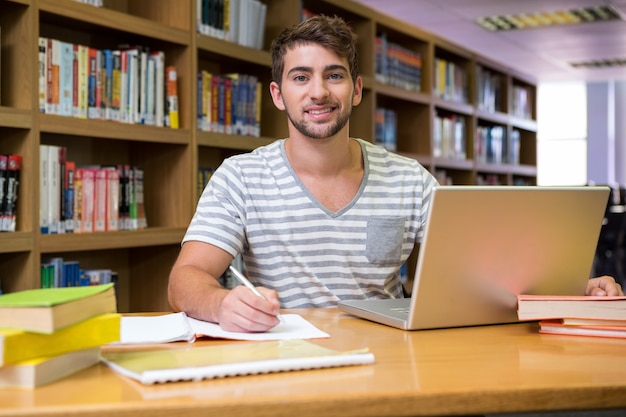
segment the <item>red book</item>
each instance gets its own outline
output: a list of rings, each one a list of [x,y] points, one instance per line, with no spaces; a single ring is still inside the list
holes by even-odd
[[[586,336],[620,338],[626,338],[626,325],[622,324],[623,325],[568,325],[557,319],[555,320],[543,320],[539,322],[540,328],[540,333],[551,334],[573,335]]]

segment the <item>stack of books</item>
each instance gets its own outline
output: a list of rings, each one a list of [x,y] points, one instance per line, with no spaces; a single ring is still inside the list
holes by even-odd
[[[120,316],[117,312],[115,290],[113,284],[102,285],[79,287],[35,289],[5,294],[0,296],[0,388],[7,387],[33,388],[57,380],[100,362],[100,346],[120,340]]]
[[[626,296],[556,296],[518,295],[518,319],[526,321],[538,320],[541,333],[589,336],[621,338],[626,338]]]

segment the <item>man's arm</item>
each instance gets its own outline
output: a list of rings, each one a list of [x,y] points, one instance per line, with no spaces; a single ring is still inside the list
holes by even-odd
[[[265,299],[258,297],[251,291],[243,286],[238,286],[231,290],[225,289],[219,284],[218,279],[233,259],[231,255],[215,246],[206,243],[194,241],[184,243],[169,276],[168,297],[171,307],[176,311],[183,311],[191,317],[220,324],[225,330],[234,331],[256,332],[265,331],[277,325],[279,321],[277,315],[279,308],[279,303],[277,295],[274,291],[261,287],[257,288],[263,295]]]

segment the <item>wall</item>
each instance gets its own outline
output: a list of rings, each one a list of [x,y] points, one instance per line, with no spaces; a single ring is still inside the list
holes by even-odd
[[[587,157],[588,173],[587,178],[590,183],[616,185],[626,185],[626,80],[587,83],[587,106],[588,136]]]

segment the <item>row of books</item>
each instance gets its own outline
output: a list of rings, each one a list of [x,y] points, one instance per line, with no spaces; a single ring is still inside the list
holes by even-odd
[[[443,99],[461,103],[468,103],[468,77],[467,73],[462,66],[454,62],[438,57],[434,58],[433,89],[435,96]]]
[[[34,289],[0,295],[0,387],[34,388],[54,381],[77,372],[98,363],[101,358],[100,346],[119,341],[121,333],[121,318],[117,311],[117,298],[113,284],[78,287]]]
[[[454,159],[463,160],[467,158],[466,146],[466,139],[467,135],[465,117],[452,114],[437,114],[434,121],[433,130],[433,156]]]
[[[107,269],[81,269],[79,261],[67,260],[61,257],[42,259],[40,270],[40,288],[48,288],[73,287],[117,283],[117,272]]]
[[[512,108],[512,114],[518,117],[529,119],[533,119],[532,104],[534,99],[532,89],[529,87],[518,85],[513,85],[512,90],[511,102]]]
[[[16,229],[16,219],[17,209],[18,191],[22,161],[21,155],[15,154],[0,154],[0,232],[14,232]]]
[[[437,180],[438,183],[442,185],[454,185],[454,179],[449,174],[447,170],[443,169],[436,169],[434,175]]]
[[[103,0],[74,0],[81,3],[87,4],[98,7],[103,7]]]
[[[39,94],[39,109],[42,113],[83,118],[115,121],[124,123],[163,126],[178,128],[177,81],[175,66],[166,66],[164,51],[150,51],[148,47],[126,45],[116,49],[107,49],[101,50],[87,46],[44,37],[40,37],[38,58]]]
[[[197,178],[198,179],[197,184],[197,194],[200,198],[209,180],[213,174],[216,168],[210,167],[199,167],[197,173],[198,173]]]
[[[626,338],[626,296],[557,296],[519,295],[518,300],[518,316],[520,320],[533,321],[539,321],[539,329],[540,333],[554,334],[588,336],[620,338]]]
[[[398,122],[397,118],[397,114],[394,110],[380,107],[376,108],[375,117],[375,143],[391,151],[397,151],[397,126]]]
[[[420,53],[411,50],[396,43],[388,41],[387,36],[384,32],[376,36],[375,43],[375,77],[377,81],[412,91],[421,91],[422,58]]]
[[[202,34],[232,42],[244,46],[260,50],[264,48],[265,23],[267,12],[267,5],[259,0],[197,0],[197,31]]]
[[[144,172],[141,168],[125,164],[110,166],[77,166],[75,162],[67,158],[67,147],[52,145],[40,145],[40,233],[47,234],[80,233],[143,229],[147,227],[144,200]]]
[[[504,76],[502,74],[494,72],[479,65],[476,67],[477,75],[477,105],[479,109],[491,112],[501,111],[505,110],[501,107],[502,101],[503,87],[505,80]]]
[[[520,164],[520,146],[521,134],[519,130],[515,129],[511,130],[508,141],[506,127],[495,125],[493,126],[478,126],[476,136],[477,143],[476,148],[478,161],[483,163],[498,164],[506,163],[516,165]]]
[[[198,72],[197,79],[198,105],[197,124],[199,130],[256,137],[260,136],[262,84],[256,76],[238,73],[224,74],[215,74],[203,70]]]

